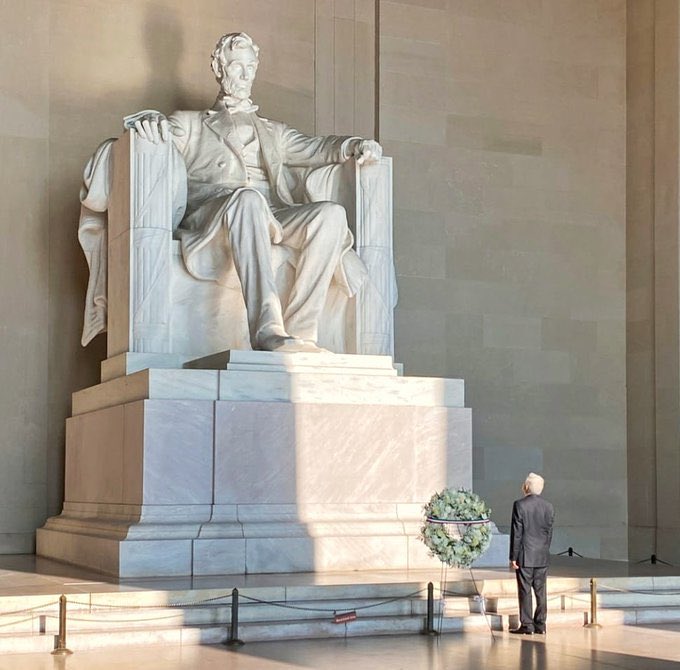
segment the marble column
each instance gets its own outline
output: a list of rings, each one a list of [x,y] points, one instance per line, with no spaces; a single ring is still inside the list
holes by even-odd
[[[628,2],[628,149],[627,279],[627,353],[630,558],[637,560],[656,555],[675,564],[680,558],[677,536],[680,526],[680,347],[680,234],[679,171],[680,157],[680,9],[674,0],[633,0]]]

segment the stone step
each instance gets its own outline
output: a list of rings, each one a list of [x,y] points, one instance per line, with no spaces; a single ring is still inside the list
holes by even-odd
[[[343,624],[335,624],[329,618],[304,620],[243,622],[239,628],[239,637],[244,643],[260,641],[396,634],[417,634],[424,629],[424,616],[415,615],[379,616],[362,616],[360,612],[357,619]],[[228,638],[228,627],[223,624],[191,624],[185,622],[181,625],[161,626],[149,629],[111,627],[94,631],[70,630],[66,645],[74,652],[116,646],[139,646],[221,644]],[[680,608],[634,608],[627,610],[604,609],[598,613],[598,621],[602,626],[664,623],[680,621]],[[491,627],[496,632],[517,626],[517,615],[493,615],[468,614],[463,616],[435,618],[434,628],[443,632],[483,631]],[[0,635],[0,653],[50,652],[54,646],[54,636],[48,633],[41,634],[8,635],[4,633]],[[552,612],[549,617],[549,629],[560,627],[582,627],[584,622],[583,611]]]
[[[449,583],[443,583],[442,587],[446,594],[452,596],[473,596],[481,592],[487,597],[517,596],[517,583],[514,577],[506,579],[476,580],[459,580]],[[589,578],[569,578],[549,577],[547,585],[548,596],[570,592],[574,593],[589,590]]]
[[[227,604],[192,607],[141,607],[132,609],[120,607],[101,607],[87,608],[71,603],[67,608],[68,631],[82,631],[102,629],[135,628],[139,629],[174,626],[228,625],[231,619],[231,606]],[[305,601],[292,601],[276,603],[241,603],[239,607],[239,619],[241,623],[281,621],[303,621],[323,618],[331,620],[334,614],[352,611],[365,612],[372,617],[425,616],[427,609],[427,599],[413,599],[389,601],[370,599],[355,599],[351,600]],[[2,633],[58,634],[58,609],[53,607],[48,610],[38,610],[28,614],[6,615],[2,617]],[[438,614],[441,610],[441,604],[437,601],[433,610]]]
[[[418,634],[424,629],[425,621],[424,616],[365,617],[360,613],[356,620],[343,624],[336,624],[328,620],[317,620],[306,622],[266,622],[247,624],[239,627],[239,637],[245,642],[265,641],[270,640],[357,636],[400,634]],[[493,615],[486,618],[479,615],[469,615],[460,617],[441,619],[435,616],[435,629],[444,632],[458,632],[487,629],[489,624],[497,630],[501,630],[502,618]]]
[[[597,580],[598,595],[621,593],[646,594],[664,593],[671,595],[675,592],[680,596],[680,577],[672,576],[636,577],[602,578]],[[516,597],[517,587],[515,578],[506,579],[472,580],[459,580],[442,586],[446,592],[455,596],[474,595],[478,592],[483,594],[487,597]],[[571,595],[578,596],[583,593],[589,593],[590,587],[590,578],[584,577],[575,578],[549,577],[547,584],[548,597],[559,595]]]
[[[246,642],[282,639],[418,633],[423,627],[427,609],[426,582],[414,582],[240,587],[239,636]],[[72,593],[67,596],[68,648],[85,650],[116,645],[217,644],[226,640],[231,614],[231,589],[211,589],[152,591],[136,590],[101,593]],[[448,632],[485,629],[506,630],[517,626],[516,582],[512,579],[492,579],[484,581],[463,580],[445,585],[448,595],[441,616],[440,585],[435,583],[435,628]],[[600,580],[598,584],[598,622],[604,626],[680,622],[680,590],[676,590],[679,578],[619,579]],[[52,651],[58,626],[58,598],[54,596],[7,596],[0,599],[0,653],[47,652]],[[566,626],[581,627],[590,602],[587,578],[549,579],[549,628]],[[343,624],[333,624],[333,614],[356,610],[357,619]],[[487,615],[482,615],[476,587],[484,592]]]
[[[358,374],[392,376],[397,376],[398,372],[393,363],[392,357],[387,355],[369,355],[321,353],[292,353],[240,350],[227,350],[185,362],[183,368],[189,369],[244,371],[261,372],[259,371],[294,373],[310,372],[317,374]]]
[[[307,620],[321,617],[319,610],[327,611],[329,619],[334,611],[364,610],[375,615],[393,616],[424,615],[427,607],[425,587],[422,583],[404,584],[346,585],[241,589],[240,618],[242,622],[283,620]],[[190,599],[185,592],[142,592],[83,595],[74,594],[67,599],[70,628],[86,629],[105,616],[113,627],[123,627],[138,619],[137,625],[153,627],[159,621],[170,621],[177,618],[190,625],[215,623],[226,624],[230,619],[230,592],[209,590],[192,592]],[[0,598],[1,632],[55,632],[58,618],[58,602],[53,596],[49,601],[44,597]],[[598,608],[651,608],[680,607],[680,592],[599,592]],[[574,592],[559,594],[549,594],[549,612],[572,611],[581,612],[590,608],[590,592]],[[481,612],[479,596],[447,596],[443,614],[447,618]],[[485,596],[485,608],[488,613],[511,614],[517,611],[517,599],[514,593],[510,596]],[[439,590],[435,588],[435,612],[439,612]],[[418,596],[401,599],[415,592]],[[251,602],[248,597],[266,602]],[[171,603],[178,607],[167,607]]]
[[[557,595],[548,598],[548,612],[570,611],[575,610],[579,612],[590,609],[590,597],[588,593],[583,593],[576,596],[565,597]],[[446,598],[444,608],[444,616],[458,616],[464,613],[481,613],[482,599],[478,597]],[[513,597],[483,597],[485,612],[506,615],[517,611],[518,607],[517,595]],[[621,607],[636,606],[633,601]],[[600,608],[604,605],[598,601]],[[611,605],[611,607],[618,607],[618,605]]]
[[[675,621],[675,607],[680,611],[680,578],[673,576],[630,578],[626,577],[599,579],[597,588],[598,610],[614,609],[639,611],[641,620],[651,616],[657,618],[666,610],[669,621]],[[517,612],[517,602],[516,583],[514,579],[460,582],[445,587],[446,597],[444,616],[457,616],[465,612],[480,612],[479,596],[469,591],[476,586],[483,594],[486,612],[508,615]],[[548,609],[552,614],[562,612],[571,613],[576,612],[576,620],[580,620],[582,612],[590,610],[590,578],[548,578]],[[440,595],[437,589],[435,595]]]
[[[355,621],[338,624],[327,618],[302,621],[265,621],[245,623],[239,626],[239,637],[244,643],[260,641],[323,638],[397,634],[417,634],[424,629],[424,616],[359,616]],[[180,626],[167,626],[150,629],[126,628],[109,628],[93,631],[69,630],[67,637],[67,647],[73,652],[117,646],[140,646],[220,644],[228,639],[228,627],[214,624],[186,625]],[[15,635],[0,634],[0,653],[13,653],[50,652],[55,646],[55,637],[52,633]],[[435,620],[436,627],[443,632],[457,632],[487,629],[489,625],[484,617],[472,616]],[[501,617],[488,617],[492,624],[500,630]]]
[[[312,367],[302,367],[291,371],[284,368],[278,371],[265,368],[258,370],[146,369],[124,377],[117,377],[74,393],[72,397],[72,416],[78,415],[139,400],[204,400],[271,401],[276,402],[386,405],[401,406],[429,406],[464,407],[464,381],[459,379],[446,379],[427,377],[399,377],[388,356],[375,358],[388,358],[389,368],[367,369],[327,368],[318,372],[311,372]]]
[[[250,598],[271,602],[339,601],[368,600],[384,600],[409,596],[426,598],[427,581],[391,582],[317,585],[238,587],[242,606]],[[206,589],[180,590],[138,590],[66,594],[68,605],[82,608],[118,608],[195,606],[201,604],[230,605],[232,588],[210,588]],[[58,612],[58,596],[4,596],[0,597],[0,616],[8,612],[23,611],[32,608],[43,610],[52,608]]]
[[[646,593],[627,593],[605,592],[598,591],[597,597],[598,609],[607,608],[623,609],[627,608],[666,607],[680,607],[680,593],[665,593],[661,591]],[[548,597],[548,611],[572,610],[590,609],[590,592],[579,592],[578,593],[556,594]],[[507,596],[496,597],[492,596],[484,596],[486,611],[503,613],[508,611],[517,609],[517,597]],[[450,599],[446,598],[446,611],[458,611],[466,609],[467,605],[475,611],[479,609],[479,604],[472,598]]]
[[[275,602],[279,604],[291,603],[313,608],[315,602],[322,602],[325,609],[347,609],[357,605],[407,597],[416,606],[423,606],[426,601],[426,582],[346,584],[276,587],[244,587],[240,589],[241,609],[256,611],[258,607],[277,607],[268,603]],[[134,609],[139,607],[156,608],[209,604],[226,607],[230,605],[231,589],[202,589],[191,591],[131,591],[85,594],[68,594],[67,599],[69,610],[120,608]],[[627,590],[612,590],[611,586],[599,585],[598,602],[601,607],[658,606],[680,606],[680,591],[669,589],[646,590],[641,588]],[[590,602],[589,590],[583,588],[588,580],[573,580],[567,584],[548,581],[549,608],[554,609],[580,609]],[[19,615],[35,610],[43,614],[57,614],[59,599],[55,596],[0,596],[0,616],[15,612]],[[476,584],[484,593],[487,611],[502,611],[516,607],[516,584],[511,580],[512,590],[508,593],[503,580]],[[472,585],[463,584],[447,585],[445,599],[449,610],[478,610],[477,597]],[[435,598],[439,599],[440,591],[438,583],[435,587]],[[262,603],[251,602],[249,598],[266,601]]]
[[[638,608],[618,609],[611,608],[598,610],[597,617],[598,623],[604,626],[621,625],[638,625],[672,623],[680,621],[680,607],[636,607]],[[576,610],[548,613],[548,627],[582,626],[584,622],[584,614],[589,611],[585,609],[580,612]],[[519,624],[517,614],[503,616],[505,627],[512,628]]]
[[[228,625],[224,622],[198,622],[206,613],[193,622],[190,617],[178,622],[189,610],[154,610],[144,610],[141,621],[139,611],[95,613],[98,629],[81,629],[79,625],[93,623],[81,620],[81,612],[74,612],[68,621],[67,646],[72,650],[87,650],[114,646],[216,644],[224,642],[228,635]],[[239,638],[245,642],[276,640],[395,634],[416,634],[424,628],[424,613],[381,616],[364,616],[360,609],[357,619],[343,624],[335,624],[329,616],[323,618],[262,620],[242,621],[239,628]],[[598,621],[602,626],[664,623],[680,621],[680,607],[638,607],[624,610],[608,608],[598,611]],[[516,614],[468,614],[441,617],[435,615],[434,628],[443,632],[481,631],[490,627],[497,631],[513,628],[518,624]],[[54,647],[54,630],[49,629],[44,632],[0,633],[0,653],[50,652]],[[570,626],[581,627],[584,622],[584,611],[575,610],[551,612],[549,616],[549,628]],[[219,610],[222,617],[228,609],[223,607],[213,607],[212,616]],[[418,609],[424,603],[417,601]]]

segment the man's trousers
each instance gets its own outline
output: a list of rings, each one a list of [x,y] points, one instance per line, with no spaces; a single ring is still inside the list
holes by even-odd
[[[535,630],[545,629],[547,613],[547,601],[546,588],[548,565],[539,567],[520,567],[515,571],[517,580],[520,612],[520,626]],[[536,609],[532,612],[532,588],[536,598]]]

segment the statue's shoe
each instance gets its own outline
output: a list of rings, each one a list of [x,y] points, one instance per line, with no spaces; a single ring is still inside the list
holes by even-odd
[[[318,354],[325,353],[332,353],[324,348],[318,346],[315,342],[296,338],[291,338],[283,344],[272,351],[288,353],[314,353]]]
[[[313,341],[290,336],[271,335],[258,338],[258,344],[257,348],[260,350],[285,353],[331,353],[326,349],[320,347]]]
[[[266,351],[289,352],[295,352],[300,351],[305,344],[303,340],[286,335],[280,335],[270,334],[270,335],[258,337],[257,344],[252,348],[259,350]]]
[[[291,337],[285,339],[285,341],[271,350],[271,351],[283,353],[298,353],[308,351],[305,341],[298,338]]]

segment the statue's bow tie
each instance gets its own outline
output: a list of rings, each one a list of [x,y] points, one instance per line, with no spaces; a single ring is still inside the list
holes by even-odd
[[[219,97],[211,110],[216,112],[226,110],[231,114],[244,113],[253,113],[259,109],[258,105],[254,105],[250,99],[238,99],[231,96],[227,96],[223,97]]]

